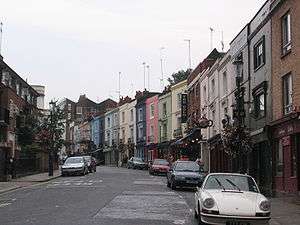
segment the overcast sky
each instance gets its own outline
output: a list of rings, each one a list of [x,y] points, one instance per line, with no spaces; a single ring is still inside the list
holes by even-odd
[[[192,65],[193,69],[210,51],[210,27],[214,28],[213,45],[221,51],[221,35],[223,30],[224,36],[225,50],[227,50],[230,42],[255,14],[266,0],[118,0],[0,0],[0,19],[3,23],[3,33],[2,54],[5,60],[14,70],[31,84],[40,84],[46,86],[46,101],[66,97],[76,101],[80,94],[85,93],[88,97],[97,102],[104,100],[109,97],[118,99],[118,73],[121,72],[121,95],[133,95],[134,91],[143,88],[143,61],[150,65],[150,90],[160,91],[160,52],[163,56],[163,66],[165,78],[177,71],[188,67],[188,44],[183,39],[191,39]],[[160,51],[161,47],[166,48]]]

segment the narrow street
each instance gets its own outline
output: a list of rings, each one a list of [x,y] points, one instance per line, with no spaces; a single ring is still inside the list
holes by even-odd
[[[23,225],[32,224],[55,225],[69,224],[67,225],[92,224],[110,225],[119,224],[134,224],[138,225],[145,224],[153,225],[184,224],[196,224],[191,211],[192,207],[192,201],[193,191],[174,192],[166,187],[165,177],[159,176],[149,176],[147,171],[134,170],[130,170],[122,168],[104,167],[98,167],[97,173],[89,174],[84,177],[79,176],[67,177],[61,177],[50,182],[0,195],[0,225]]]
[[[166,225],[177,224],[196,225],[197,223],[193,215],[193,200],[194,194],[193,190],[186,189],[173,191],[166,186],[166,178],[162,176],[150,176],[147,171],[110,167],[97,167],[97,173],[89,174],[85,176],[60,177],[51,181],[44,183],[38,183],[32,186],[9,192],[0,195],[0,225],[27,225],[31,224],[38,225],[109,225]],[[276,199],[272,199],[272,218],[270,225],[298,225],[300,220],[299,208],[295,208],[294,204],[285,203],[282,209],[282,201]]]

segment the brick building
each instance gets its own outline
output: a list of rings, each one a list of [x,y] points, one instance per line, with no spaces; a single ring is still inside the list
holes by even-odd
[[[26,109],[27,113],[38,113],[37,104],[37,97],[40,95],[25,81],[11,68],[2,60],[2,57],[0,57],[0,180],[5,180],[8,176],[8,158],[14,158],[16,162],[19,160],[21,152],[21,148],[18,142],[18,133],[17,133],[20,123],[21,113]],[[35,169],[40,169],[36,167]]]
[[[271,18],[272,40],[272,88],[273,110],[273,120],[271,124],[272,127],[273,171],[274,180],[273,185],[273,191],[276,193],[299,193],[300,189],[300,137],[300,66],[299,62],[300,56],[300,0],[271,0]]]

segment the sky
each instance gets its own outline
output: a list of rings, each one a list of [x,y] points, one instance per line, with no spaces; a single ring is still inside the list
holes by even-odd
[[[228,50],[230,42],[252,18],[266,0],[117,0],[0,0],[0,19],[3,23],[2,48],[1,54],[5,60],[23,79],[27,79],[28,83],[46,86],[46,102],[55,99],[68,98],[74,101],[78,100],[80,94],[84,94],[93,101],[99,102],[109,98],[118,99],[119,81],[119,72],[121,72],[121,95],[134,97],[135,91],[144,89],[144,61],[149,67],[149,72],[146,67],[146,87],[150,86],[150,91],[160,91],[162,87],[161,78],[161,60],[162,58],[164,84],[167,85],[167,79],[173,73],[189,67],[188,52],[188,43],[185,39],[190,40],[192,68],[196,67],[211,51],[211,38],[210,27],[214,29],[213,34],[213,47],[222,50],[221,44],[223,32],[224,51]],[[148,73],[151,79],[148,85]]]

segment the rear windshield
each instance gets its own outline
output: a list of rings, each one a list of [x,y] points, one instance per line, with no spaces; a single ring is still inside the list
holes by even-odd
[[[153,163],[155,165],[169,165],[169,162],[163,159],[155,159]]]
[[[66,164],[71,163],[83,163],[83,158],[79,157],[81,158],[68,158],[65,163],[68,163]]]
[[[194,162],[181,162],[176,164],[175,171],[179,171],[194,172],[200,172],[200,168],[198,164]]]

